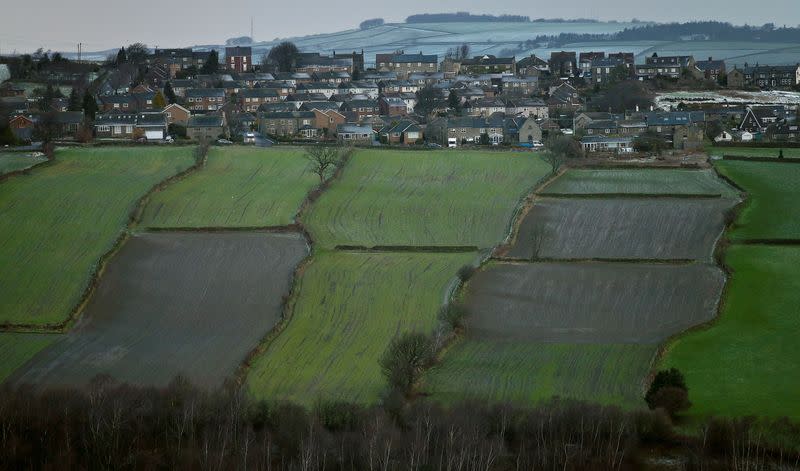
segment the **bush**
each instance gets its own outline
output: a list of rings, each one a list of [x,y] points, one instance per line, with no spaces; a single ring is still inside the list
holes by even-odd
[[[430,339],[422,333],[407,333],[393,339],[380,361],[380,365],[383,373],[392,388],[409,394],[424,368],[431,364],[435,353]]]
[[[451,330],[456,330],[463,327],[463,322],[468,313],[467,309],[463,305],[455,303],[449,303],[441,308],[438,314],[438,317],[441,322],[450,327]]]
[[[477,270],[474,266],[470,265],[463,265],[458,271],[458,276],[462,283],[466,283],[473,276]]]
[[[688,392],[684,389],[673,386],[666,386],[660,388],[652,394],[649,404],[652,409],[662,409],[668,413],[671,417],[675,417],[680,412],[687,410],[692,405],[688,398]]]
[[[683,374],[677,368],[670,368],[672,369],[659,371],[653,380],[645,396],[645,400],[651,409],[663,408],[671,415],[686,409],[691,405],[688,399],[688,391]]]

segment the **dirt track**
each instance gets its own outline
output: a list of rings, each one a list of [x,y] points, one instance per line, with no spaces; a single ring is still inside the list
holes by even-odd
[[[76,327],[61,340],[41,352],[12,376],[11,382],[51,385],[84,385],[98,374],[109,374],[120,380],[136,384],[163,386],[179,373],[198,385],[211,388],[220,386],[280,318],[283,297],[287,293],[293,268],[309,252],[305,239],[298,234],[250,233],[150,233],[133,236],[110,262],[94,296]]]

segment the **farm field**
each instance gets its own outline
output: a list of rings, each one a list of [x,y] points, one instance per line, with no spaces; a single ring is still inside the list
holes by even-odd
[[[0,332],[0,356],[3,360],[0,363],[0,384],[2,384],[12,373],[40,351],[62,336],[55,334],[19,333]]]
[[[720,156],[727,155],[745,157],[759,157],[778,158],[781,150],[783,151],[784,158],[791,159],[800,158],[800,148],[767,148],[745,147],[713,147],[711,153],[711,154]]]
[[[0,270],[0,323],[42,325],[62,323],[79,301],[101,256],[112,248],[115,240],[123,231],[138,200],[156,184],[193,164],[191,147],[166,149],[110,148],[57,150],[55,163],[34,171],[30,176],[13,177],[0,185],[0,266],[18,268]]]
[[[150,233],[134,235],[111,260],[81,319],[72,330],[39,354],[10,378],[11,382],[66,386],[83,386],[98,374],[108,374],[121,381],[142,385],[165,386],[177,375],[182,375],[195,385],[211,388],[222,386],[224,380],[232,375],[248,354],[279,320],[282,312],[282,297],[287,295],[295,266],[306,256],[308,249],[305,239],[298,234],[251,233],[234,232],[230,233]]]
[[[668,195],[689,196],[713,196],[738,197],[736,190],[723,182],[710,170],[658,169],[610,169],[599,170],[571,169],[543,189],[540,193],[546,195],[564,194],[589,196],[607,194],[648,195],[664,196]]]
[[[733,180],[747,191],[749,195],[748,202],[741,212],[729,236],[734,241],[749,239],[800,239],[800,211],[796,203],[795,197],[800,191],[800,165],[781,163],[735,161],[718,161],[716,166],[720,172]]]
[[[40,158],[32,157],[28,154],[20,153],[0,152],[0,176],[8,173],[25,169],[42,162],[46,161],[46,158],[42,157]]]
[[[539,197],[521,223],[517,237],[507,256],[520,259],[547,258],[680,259],[711,260],[715,245],[725,226],[725,212],[736,204],[736,200],[725,198],[703,199],[670,198],[555,198]]]
[[[248,374],[248,389],[254,397],[275,400],[290,400],[310,406],[319,398],[374,404],[386,387],[378,362],[394,335],[409,331],[431,332],[437,321],[437,312],[444,300],[445,293],[459,267],[472,262],[477,254],[363,253],[350,252],[317,252],[299,282],[297,299],[292,316],[285,328],[254,361]]]
[[[800,329],[797,308],[800,303],[800,278],[796,269],[800,264],[800,247],[748,246],[734,244],[728,250],[726,259],[733,272],[723,311],[717,321],[709,328],[684,335],[672,343],[659,368],[678,367],[684,374],[693,406],[687,412],[693,417],[701,418],[709,415],[778,417],[787,416],[792,419],[800,419],[800,350],[795,333]]]
[[[500,242],[508,231],[510,220],[521,197],[549,172],[549,167],[543,160],[529,153],[489,152],[459,152],[359,151],[354,155],[340,178],[314,204],[304,219],[316,243],[322,248],[331,248],[337,245],[468,245],[488,248]]]
[[[718,297],[724,282],[723,272],[714,266],[699,264],[674,265],[662,264],[591,262],[585,263],[510,263],[492,262],[470,280],[464,300],[470,313],[467,321],[469,338],[505,340],[512,339],[528,342],[555,343],[644,343],[655,344],[691,326],[710,320],[715,314]]]
[[[141,225],[160,228],[241,227],[265,227],[291,224],[297,211],[309,190],[318,182],[318,177],[308,170],[308,161],[304,158],[302,149],[261,149],[237,147],[212,147],[209,152],[206,166],[201,170],[153,195],[143,213]]]
[[[451,403],[467,399],[488,400],[494,402],[509,402],[526,405],[547,400],[554,396],[639,408],[642,404],[643,385],[657,346],[648,344],[555,344],[514,341],[491,341],[468,338],[461,341],[447,351],[441,363],[424,374],[422,390],[438,402]]]

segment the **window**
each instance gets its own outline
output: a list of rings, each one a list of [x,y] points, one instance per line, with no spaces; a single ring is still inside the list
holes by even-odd
[[[110,126],[104,125],[100,126],[98,126],[98,131],[101,132],[107,132],[110,130]]]

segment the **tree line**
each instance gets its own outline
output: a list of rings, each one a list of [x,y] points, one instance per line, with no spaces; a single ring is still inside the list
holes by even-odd
[[[0,389],[0,461],[6,469],[56,468],[105,469],[214,469],[363,470],[427,469],[500,470],[525,469],[639,469],[661,453],[682,458],[691,469],[760,469],[769,464],[798,465],[798,452],[769,447],[752,420],[713,420],[702,426],[701,438],[691,439],[678,434],[662,411],[624,411],[620,408],[556,399],[532,408],[466,401],[446,408],[429,401],[417,401],[392,412],[382,407],[319,401],[309,408],[286,402],[250,400],[244,390],[231,386],[215,393],[204,392],[178,377],[163,389],[136,387],[115,382],[108,377],[98,377],[85,389],[36,390],[26,387]],[[778,420],[770,425],[771,429],[795,440],[800,436],[797,425]]]

